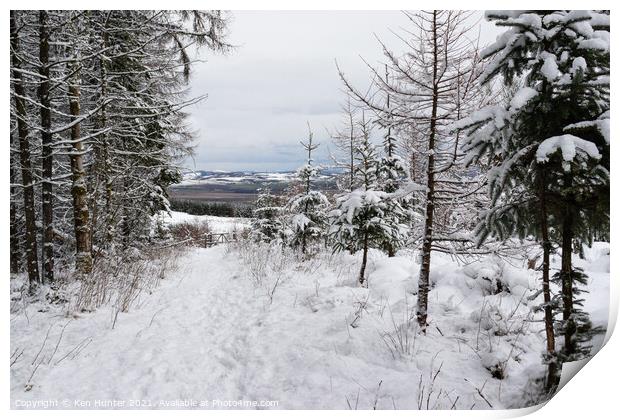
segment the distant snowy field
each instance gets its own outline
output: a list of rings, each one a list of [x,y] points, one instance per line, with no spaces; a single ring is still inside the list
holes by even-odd
[[[250,183],[254,184],[263,183],[267,183],[290,182],[297,178],[297,174],[295,171],[273,172],[237,172],[215,171],[196,171],[183,174],[183,180],[176,186],[187,186],[203,184],[231,184]],[[325,180],[333,178],[333,173],[326,172],[324,173],[319,173],[316,178],[318,180]]]
[[[192,172],[184,174],[183,179],[179,186],[183,186],[201,184],[231,184],[265,182],[289,182],[297,177],[295,172],[236,172],[214,171],[199,171],[195,173]]]
[[[204,215],[192,215],[182,212],[173,211],[169,212],[162,212],[155,217],[165,224],[170,225],[182,223],[199,223],[204,222],[208,223],[211,229],[215,233],[222,233],[242,230],[250,227],[250,219],[237,217],[223,217]]]
[[[113,321],[113,307],[103,307],[92,313],[71,313],[67,318],[63,306],[44,306],[38,303],[20,308],[11,314],[11,354],[23,353],[11,367],[11,406],[18,409],[42,400],[68,401],[71,409],[75,400],[121,401],[124,408],[183,408],[187,401],[206,402],[201,408],[228,408],[232,401],[278,401],[275,408],[336,409],[406,409],[429,408],[483,409],[519,407],[527,403],[533,380],[545,372],[540,360],[545,343],[541,314],[532,310],[543,298],[528,299],[540,285],[539,272],[491,259],[461,267],[447,255],[433,254],[428,335],[418,335],[415,315],[418,267],[414,253],[400,253],[392,259],[376,251],[370,252],[368,290],[355,284],[361,256],[326,252],[307,262],[279,249],[242,243],[188,250],[179,261],[177,270],[167,275],[153,292],[141,295],[136,305]],[[598,243],[576,262],[591,276],[585,306],[596,325],[607,326],[609,295],[609,244]],[[196,217],[174,212],[167,223],[205,219],[222,230],[247,221],[213,217]],[[500,279],[507,290],[494,294],[495,280]],[[496,378],[500,369],[504,379]]]

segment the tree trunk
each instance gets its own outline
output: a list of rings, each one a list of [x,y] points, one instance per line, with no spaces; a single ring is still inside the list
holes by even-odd
[[[20,50],[16,17],[17,12],[12,10],[10,13],[11,55],[15,108],[17,123],[17,131],[19,143],[19,152],[22,178],[25,224],[25,245],[27,269],[29,282],[29,293],[33,293],[40,281],[39,275],[35,213],[34,191],[30,149],[28,135],[27,112],[25,98],[25,91],[22,80]]]
[[[10,165],[10,181],[11,185],[10,190],[10,272],[14,274],[19,272],[21,256],[21,252],[19,242],[19,236],[17,223],[16,192],[16,187],[12,186],[17,183],[16,176],[16,172],[15,168],[17,163],[14,159],[11,152]]]
[[[362,263],[359,276],[359,281],[360,285],[364,285],[365,275],[365,271],[367,263],[368,247],[368,237],[369,235],[367,230],[364,235],[363,250],[363,254]]]
[[[574,340],[574,335],[576,331],[576,326],[572,316],[573,312],[573,292],[572,269],[572,252],[573,230],[573,214],[569,204],[566,211],[562,226],[562,254],[560,275],[562,286],[563,314],[564,328],[564,352],[565,356],[569,356],[575,352],[576,348]]]
[[[107,247],[111,245],[114,238],[113,229],[114,219],[112,205],[113,191],[112,178],[110,172],[110,151],[108,135],[104,132],[99,137],[102,149],[100,157],[102,161],[101,164],[101,170],[105,186],[105,205],[104,209],[105,217],[105,240],[102,246]],[[104,129],[108,126],[107,107],[105,103],[107,98],[108,88],[108,67],[107,61],[102,54],[99,61],[101,84],[100,88],[101,108],[99,121],[100,129]],[[109,36],[106,24],[103,34],[103,48],[109,47]]]
[[[555,339],[553,315],[551,304],[550,283],[550,258],[551,244],[549,239],[548,222],[548,215],[545,186],[546,182],[544,172],[541,176],[540,206],[542,249],[543,247],[543,259],[542,268],[545,328],[547,344],[548,372],[546,383],[546,388],[547,392],[554,390],[557,386],[559,382],[558,368],[555,350]]]
[[[387,253],[390,258],[395,256],[396,252],[395,253],[395,248],[392,243],[388,242],[387,241],[384,245],[384,249],[385,249]]]
[[[42,204],[42,226],[43,232],[42,257],[43,281],[51,283],[54,281],[53,212],[53,192],[52,173],[53,165],[50,98],[49,93],[50,88],[49,51],[49,29],[47,21],[49,15],[42,9],[39,13],[39,52],[40,66],[39,73],[41,77],[38,92],[40,107],[42,154],[42,188],[41,192]]]
[[[424,333],[426,332],[427,321],[428,299],[431,257],[433,226],[434,209],[435,167],[435,158],[434,154],[436,130],[436,124],[438,101],[438,85],[437,81],[438,69],[438,49],[436,11],[433,14],[433,94],[428,147],[427,176],[426,213],[422,250],[418,292],[417,319],[419,325]]]
[[[80,139],[81,135],[80,122],[71,127],[72,150],[70,154],[70,160],[72,176],[72,187],[71,191],[73,200],[74,226],[76,243],[76,269],[79,274],[85,274],[90,273],[92,269],[91,240],[89,222],[88,193],[83,162],[84,148]],[[68,89],[70,110],[71,117],[73,121],[80,117],[80,108],[79,68],[72,69],[74,74],[69,83]]]
[[[355,182],[354,178],[355,166],[355,130],[353,114],[351,110],[350,97],[349,100],[347,109],[349,120],[350,129],[349,136],[349,171],[349,192],[353,192]]]
[[[130,242],[131,229],[130,222],[130,216],[127,203],[128,191],[129,193],[127,182],[124,177],[122,180],[122,198],[123,196],[121,207],[122,214],[121,219],[121,226],[122,246],[124,249],[128,247]],[[123,150],[125,150],[125,146],[123,146]]]

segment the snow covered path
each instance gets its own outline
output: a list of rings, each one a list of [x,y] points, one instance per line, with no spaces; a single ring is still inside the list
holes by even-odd
[[[192,250],[191,259],[185,258],[188,266],[154,293],[140,309],[120,314],[114,329],[110,329],[110,316],[105,310],[85,315],[67,324],[61,344],[65,352],[86,338],[92,337],[92,343],[73,360],[65,359],[58,363],[61,350],[48,366],[40,366],[33,379],[34,387],[28,392],[19,392],[24,399],[98,399],[141,400],[156,405],[162,400],[208,398],[234,400],[244,397],[244,382],[248,364],[253,363],[254,370],[262,367],[244,357],[252,347],[256,334],[256,325],[260,325],[259,301],[253,298],[251,284],[231,284],[231,265],[221,264],[223,247]],[[50,318],[48,324],[53,325],[46,350],[50,351],[66,320]],[[23,379],[13,375],[13,384],[24,387]],[[46,314],[36,313],[29,317],[46,317]],[[14,347],[21,347],[19,342],[13,342]]]
[[[519,309],[523,296],[537,280],[537,274],[530,271],[504,272],[505,279],[511,279],[512,294],[483,295],[477,283],[451,262],[437,258],[431,308],[431,326],[426,336],[416,335],[413,316],[416,267],[409,255],[387,259],[379,253],[370,254],[370,290],[356,286],[357,256],[342,255],[333,260],[328,257],[302,262],[287,254],[253,255],[244,255],[221,246],[208,249],[192,249],[179,261],[179,270],[163,279],[160,287],[142,297],[138,305],[115,319],[109,306],[68,318],[58,308],[33,305],[11,316],[11,353],[24,353],[11,368],[11,405],[17,409],[42,400],[58,401],[58,408],[75,408],[80,400],[93,409],[94,404],[122,404],[123,408],[141,407],[166,408],[184,407],[190,400],[200,408],[225,408],[235,401],[277,401],[277,408],[418,408],[422,397],[422,407],[477,409],[509,407],[519,404],[529,381],[544,372],[539,359],[544,343],[542,331],[519,332],[532,316],[527,308]],[[497,360],[503,363],[508,377],[502,381],[493,377],[487,367]]]
[[[406,365],[393,362],[374,328],[359,337],[349,337],[347,322],[356,301],[363,302],[369,291],[356,286],[330,285],[317,293],[322,272],[315,272],[315,282],[308,273],[287,280],[288,284],[277,290],[272,303],[266,292],[273,289],[273,284],[258,286],[250,281],[235,257],[227,255],[224,246],[208,249],[192,249],[179,265],[186,267],[166,281],[136,309],[120,314],[112,330],[112,315],[105,308],[69,321],[57,314],[29,310],[28,317],[16,316],[12,323],[12,351],[25,349],[24,355],[12,370],[12,405],[38,400],[81,401],[122,400],[154,407],[166,407],[181,400],[195,400],[250,401],[277,400],[280,408],[345,408],[349,405],[370,408],[381,380],[384,390],[403,388],[402,394],[414,394],[402,384],[407,383],[414,389],[418,378],[407,373]],[[75,358],[70,351],[85,340],[89,343]],[[370,345],[369,360],[353,348]],[[378,405],[392,409],[397,403],[390,397]],[[40,356],[36,355],[51,324],[50,332]],[[32,380],[26,380],[36,367]],[[25,383],[33,385],[26,391]]]

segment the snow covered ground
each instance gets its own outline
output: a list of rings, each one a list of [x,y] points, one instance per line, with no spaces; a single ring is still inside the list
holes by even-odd
[[[103,307],[92,313],[65,313],[63,307],[32,304],[11,314],[11,354],[23,353],[11,367],[11,407],[29,407],[37,401],[56,401],[57,408],[77,408],[75,401],[104,408],[152,408],[191,407],[206,408],[251,407],[255,408],[400,409],[434,408],[481,409],[520,407],[527,403],[534,379],[542,375],[541,354],[544,348],[544,333],[539,314],[531,311],[539,301],[527,301],[539,284],[538,273],[491,260],[462,267],[446,256],[434,254],[428,335],[417,334],[415,311],[418,267],[412,254],[402,253],[391,259],[377,252],[370,253],[368,290],[355,284],[361,255],[324,253],[307,262],[279,249],[242,243],[190,250],[180,258],[178,270],[166,276],[152,293],[142,295],[137,305],[113,320],[111,308]],[[590,293],[586,298],[586,307],[597,324],[606,326],[609,296],[609,245],[597,244],[580,263],[591,277]],[[505,291],[494,295],[497,278],[503,279]]]

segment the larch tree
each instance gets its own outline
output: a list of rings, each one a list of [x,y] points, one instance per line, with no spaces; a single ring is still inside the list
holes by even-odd
[[[477,45],[477,37],[473,33],[469,12],[433,10],[405,14],[413,27],[397,37],[405,44],[406,52],[398,56],[381,42],[391,78],[382,78],[382,71],[368,64],[373,80],[374,89],[362,92],[350,83],[341,70],[340,75],[348,91],[360,102],[384,121],[392,119],[391,127],[404,133],[409,144],[415,144],[414,150],[419,156],[415,159],[424,172],[416,176],[424,186],[419,198],[422,205],[423,222],[418,236],[420,269],[418,287],[417,319],[422,332],[426,332],[432,251],[454,252],[453,243],[470,242],[458,234],[461,227],[456,221],[467,225],[470,221],[465,218],[456,218],[464,206],[472,206],[483,183],[465,170],[463,163],[464,156],[460,152],[460,135],[451,131],[451,124],[463,117],[466,111],[487,102],[491,96],[487,89],[480,88],[478,81],[482,68]],[[390,95],[389,108],[385,98]],[[453,208],[456,203],[462,208]],[[438,220],[438,211],[443,217]]]
[[[347,95],[346,101],[342,107],[342,122],[340,126],[333,131],[330,131],[329,134],[336,149],[336,153],[331,156],[334,166],[342,170],[343,174],[337,178],[339,189],[351,191],[355,190],[355,157],[356,149],[360,140],[359,126],[356,114],[356,110],[352,103],[351,95]]]

